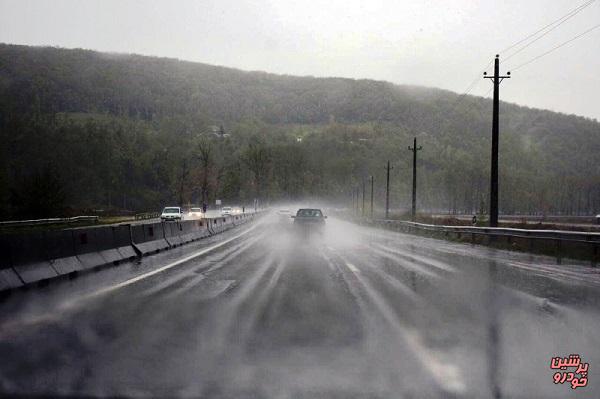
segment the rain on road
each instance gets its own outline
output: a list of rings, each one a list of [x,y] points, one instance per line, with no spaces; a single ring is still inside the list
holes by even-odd
[[[594,370],[600,363],[600,273],[587,265],[563,260],[560,266],[551,258],[522,254],[362,227],[336,219],[329,219],[323,235],[299,236],[288,221],[269,215],[252,225],[128,264],[35,290],[17,292],[0,303],[0,393],[47,396],[259,398],[482,398],[490,397],[535,398],[595,397],[600,393],[600,375]],[[587,387],[575,389],[552,382],[551,357],[564,356],[577,352],[590,366]]]

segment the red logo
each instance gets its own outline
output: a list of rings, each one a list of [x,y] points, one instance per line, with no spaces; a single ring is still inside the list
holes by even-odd
[[[550,364],[550,368],[553,370],[564,370],[562,371],[557,371],[553,376],[554,384],[563,384],[566,382],[570,383],[572,389],[576,389],[579,387],[583,387],[587,386],[587,378],[589,367],[589,363],[583,363],[579,354],[572,354],[565,358],[553,357]],[[575,370],[570,371],[571,368]]]

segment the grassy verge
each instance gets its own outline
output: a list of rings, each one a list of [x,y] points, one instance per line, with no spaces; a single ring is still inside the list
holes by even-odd
[[[136,219],[132,216],[107,216],[99,218],[97,222],[84,221],[67,223],[61,223],[38,225],[10,226],[4,227],[0,227],[0,234],[12,234],[24,232],[39,232],[55,230],[60,230],[73,228],[90,227],[96,226],[130,222]]]

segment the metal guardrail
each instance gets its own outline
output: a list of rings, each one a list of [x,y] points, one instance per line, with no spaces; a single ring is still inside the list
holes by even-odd
[[[379,219],[370,222],[381,225],[394,225],[399,226],[402,230],[410,233],[412,229],[437,233],[442,233],[446,236],[452,234],[456,234],[458,239],[469,236],[474,243],[476,236],[484,236],[496,239],[505,238],[507,244],[511,244],[516,240],[528,240],[529,244],[529,249],[531,249],[534,241],[544,241],[551,244],[554,247],[557,258],[560,258],[568,245],[583,245],[588,248],[589,253],[584,257],[592,259],[593,264],[599,260],[600,252],[600,233],[553,230],[536,230],[512,228],[498,228],[467,226],[457,226],[435,225],[404,221]]]
[[[395,220],[376,219],[372,222],[379,223],[391,223],[400,224],[406,226],[412,226],[424,229],[453,232],[458,232],[493,235],[509,235],[514,236],[518,235],[529,238],[539,237],[540,238],[550,238],[568,240],[576,240],[600,242],[600,233],[594,232],[583,232],[560,230],[523,229],[517,228],[497,228],[469,226],[459,226],[437,225]]]
[[[134,216],[135,220],[141,220],[158,218],[160,216],[160,212],[147,212],[145,213],[141,213],[137,214]]]
[[[58,218],[38,219],[15,221],[8,221],[0,222],[0,227],[33,226],[39,225],[60,224],[67,224],[71,223],[84,222],[84,221],[97,223],[99,218],[98,216],[75,216],[77,217],[63,218]]]

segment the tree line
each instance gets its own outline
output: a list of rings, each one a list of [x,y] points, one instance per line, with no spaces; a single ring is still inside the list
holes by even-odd
[[[257,198],[266,203],[282,200],[325,199],[349,205],[352,191],[371,175],[375,176],[376,206],[383,207],[386,161],[392,161],[391,190],[392,209],[410,207],[411,155],[407,148],[415,135],[423,148],[419,153],[419,209],[471,214],[488,208],[491,101],[469,96],[458,102],[458,96],[446,91],[363,80],[302,78],[236,70],[161,58],[96,53],[92,51],[0,45],[0,218],[59,216],[103,209],[116,212],[156,210],[167,204],[214,204],[215,198],[231,204],[248,204]],[[502,103],[501,108],[500,177],[500,208],[502,213],[588,214],[600,211],[600,124],[594,120]]]

